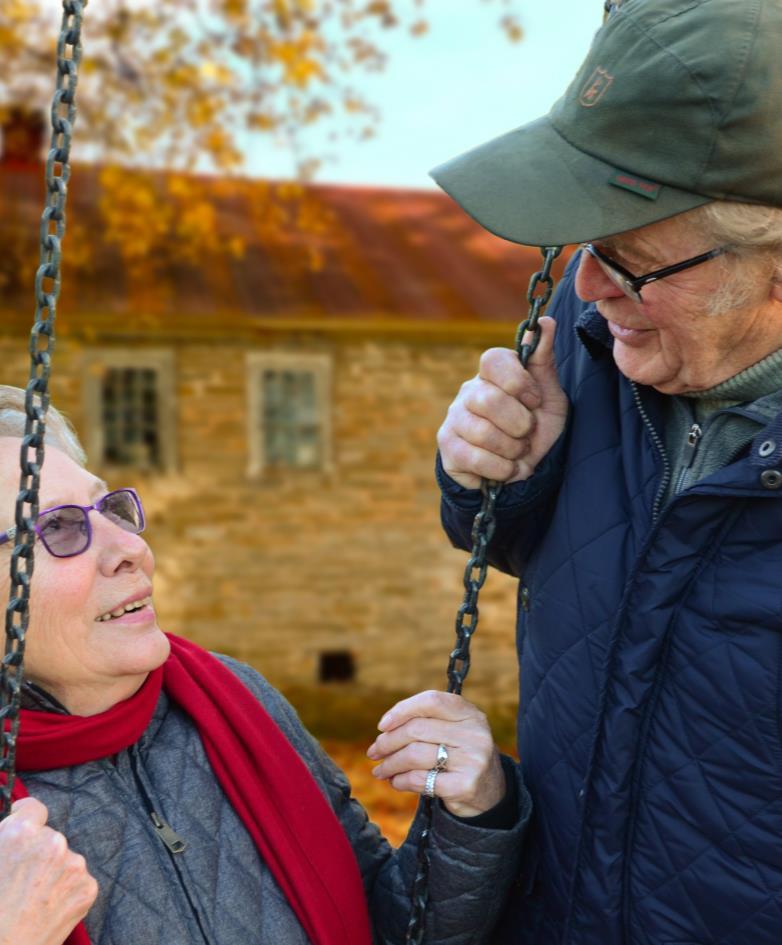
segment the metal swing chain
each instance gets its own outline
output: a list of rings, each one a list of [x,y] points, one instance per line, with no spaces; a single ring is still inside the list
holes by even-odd
[[[66,229],[65,209],[70,169],[71,134],[76,115],[75,97],[81,54],[81,29],[84,3],[79,0],[63,0],[63,14],[57,49],[57,80],[51,110],[52,135],[45,169],[47,197],[40,225],[40,257],[35,279],[36,313],[29,344],[31,364],[25,397],[26,420],[20,458],[21,470],[20,487],[15,506],[15,542],[10,565],[11,588],[5,621],[6,643],[0,670],[0,820],[10,812],[14,780],[25,641],[29,618],[30,584],[34,566],[34,524],[39,510],[38,501],[41,468],[44,460],[45,418],[49,403],[48,384],[55,336],[54,325],[61,281],[60,270],[62,240]],[[35,460],[30,461],[30,449],[35,450]]]
[[[470,669],[470,642],[477,628],[479,615],[478,596],[488,573],[487,551],[496,526],[494,511],[497,499],[502,489],[502,483],[484,479],[481,483],[482,505],[474,520],[472,528],[472,550],[466,565],[463,579],[465,594],[456,616],[456,644],[450,655],[447,672],[449,693],[461,694],[464,681]],[[551,274],[552,265],[561,252],[561,247],[542,247],[543,268],[532,276],[527,295],[530,306],[529,316],[518,326],[515,345],[520,362],[526,368],[540,341],[541,331],[538,321],[552,294],[554,283]],[[423,945],[425,938],[425,921],[428,902],[429,848],[432,820],[433,800],[425,797],[423,801],[423,827],[418,841],[417,870],[411,894],[412,908],[406,936],[406,945]],[[525,341],[525,336],[531,335],[530,341]]]

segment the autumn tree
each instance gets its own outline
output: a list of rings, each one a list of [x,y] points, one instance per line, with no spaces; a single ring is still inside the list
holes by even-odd
[[[193,174],[217,172],[242,188],[243,153],[255,135],[282,135],[297,155],[298,175],[303,182],[315,177],[321,156],[309,153],[302,143],[302,131],[317,122],[330,122],[344,134],[367,138],[373,134],[379,114],[359,91],[360,75],[385,67],[385,39],[393,29],[424,37],[428,29],[425,0],[131,0],[93,0],[86,10],[83,34],[84,56],[79,87],[78,156],[103,166],[100,200],[109,239],[122,244],[126,261],[134,265],[162,259],[173,245],[179,253],[199,252],[213,244],[241,254],[241,240],[216,232],[211,206]],[[0,110],[35,101],[43,108],[50,99],[58,15],[57,0],[0,0],[0,48],[4,63]],[[315,218],[300,207],[305,191],[288,185],[262,193],[255,187],[248,209],[257,211],[259,225],[270,220],[278,226],[281,205],[290,223]],[[522,37],[514,0],[470,0],[484,5],[512,41]],[[129,165],[140,169],[131,175],[118,170]],[[270,216],[270,200],[278,210]]]

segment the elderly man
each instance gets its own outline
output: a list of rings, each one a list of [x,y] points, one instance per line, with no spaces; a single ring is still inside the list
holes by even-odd
[[[491,554],[494,565],[519,578],[520,758],[535,810],[524,880],[505,921],[504,940],[522,945],[775,945],[782,941],[782,46],[782,2],[774,0],[626,0],[599,31],[579,74],[549,115],[435,169],[434,178],[479,222],[502,237],[526,244],[586,243],[567,270],[527,372],[511,351],[491,349],[456,398],[438,437],[444,525],[454,543],[468,548],[480,476],[503,481]]]

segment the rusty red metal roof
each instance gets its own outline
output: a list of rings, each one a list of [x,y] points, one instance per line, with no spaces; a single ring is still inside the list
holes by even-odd
[[[131,187],[142,182],[156,194],[145,225],[156,228],[164,216],[169,231],[150,258],[138,266],[121,248],[122,228],[107,231],[107,194],[100,166],[75,166],[70,187],[61,314],[68,319],[93,318],[136,321],[145,313],[150,317],[244,324],[259,319],[361,320],[433,323],[513,323],[525,316],[528,280],[541,263],[539,250],[509,243],[484,231],[445,195],[435,191],[360,186],[298,185],[207,177],[181,178],[210,213],[215,237],[211,246],[198,251],[178,229],[177,212],[191,204],[170,205],[173,175],[126,170],[121,177]],[[30,274],[37,260],[37,229],[43,202],[43,176],[28,168],[0,167],[0,257],[12,246],[17,259],[0,264],[2,309],[29,313],[33,307]]]

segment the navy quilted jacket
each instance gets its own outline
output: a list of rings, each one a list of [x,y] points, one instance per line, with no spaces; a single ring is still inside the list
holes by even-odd
[[[572,264],[551,307],[558,323],[556,351],[561,383],[571,402],[569,428],[529,481],[506,488],[500,497],[492,563],[520,579],[517,643],[520,663],[519,751],[534,810],[525,889],[519,890],[506,923],[505,940],[520,945],[781,945],[782,935],[782,515],[782,417],[778,417],[732,463],[663,504],[661,498],[668,473],[662,442],[662,395],[634,385],[616,371],[603,318],[574,296]],[[467,547],[477,493],[461,489],[440,470],[445,528],[456,545]]]

